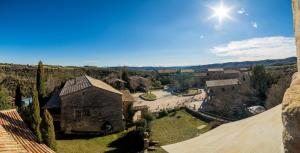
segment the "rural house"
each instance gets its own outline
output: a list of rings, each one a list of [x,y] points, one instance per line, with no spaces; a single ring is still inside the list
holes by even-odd
[[[238,89],[239,85],[240,84],[238,79],[227,79],[223,80],[216,80],[206,81],[206,86],[209,92],[213,93],[220,92],[230,91]]]
[[[122,93],[109,85],[101,81],[85,75],[85,76],[78,77],[67,81],[64,86],[58,94],[54,94],[48,102],[43,108],[47,109],[51,112],[54,112],[54,121],[57,121],[59,118],[60,130],[66,133],[109,133],[124,130],[123,115]],[[56,110],[59,108],[59,111]]]

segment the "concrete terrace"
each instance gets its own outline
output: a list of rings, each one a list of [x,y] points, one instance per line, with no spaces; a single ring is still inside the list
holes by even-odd
[[[281,105],[279,105],[265,112],[249,118],[242,120],[222,125],[195,138],[185,141],[169,145],[161,147],[170,153],[282,153],[283,149],[282,142],[282,135],[283,127],[281,117]]]

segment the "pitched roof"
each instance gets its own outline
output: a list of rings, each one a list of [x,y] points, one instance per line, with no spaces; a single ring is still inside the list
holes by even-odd
[[[203,77],[207,76],[207,73],[203,72],[198,72],[200,73],[194,73],[194,76],[197,77]]]
[[[11,135],[1,126],[0,127],[0,141],[1,143],[0,148],[0,152],[5,152],[10,153],[8,152],[23,153],[27,153],[27,152],[23,146],[15,141]]]
[[[183,73],[191,73],[196,72],[192,69],[181,69],[180,72]]]
[[[132,96],[128,90],[121,90],[122,94],[123,93],[122,97],[122,101],[127,101],[131,102],[135,101],[134,97]]]
[[[34,153],[55,153],[51,149],[44,144],[40,144],[36,142],[36,138],[32,131],[30,130],[19,115],[17,111],[14,109],[10,110],[8,110],[0,111],[0,152],[3,151],[9,152]],[[5,143],[5,145],[1,144]]]
[[[234,70],[224,70],[224,73],[240,73],[240,71]]]
[[[60,107],[60,103],[59,92],[60,94],[61,90],[55,90],[51,96],[51,97],[47,103],[42,107],[43,109],[58,108]]]
[[[209,87],[226,86],[229,85],[235,85],[239,84],[239,83],[238,79],[227,79],[225,80],[216,80],[206,81],[206,86]]]
[[[240,68],[240,71],[249,71],[249,68]]]
[[[222,68],[209,68],[208,71],[211,72],[215,72],[224,71],[224,69]]]
[[[75,78],[67,81],[62,90],[60,94],[60,96],[68,95],[68,94],[76,92],[87,88],[93,86],[107,91],[122,95],[122,93],[111,86],[107,84],[100,80],[95,79],[86,75],[83,76]]]
[[[179,71],[175,69],[161,69],[163,70],[158,70],[158,73],[177,73]]]

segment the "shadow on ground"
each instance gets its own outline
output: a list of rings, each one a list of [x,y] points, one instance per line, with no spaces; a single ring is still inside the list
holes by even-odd
[[[107,153],[136,153],[142,151],[143,147],[143,142],[140,138],[138,134],[132,131],[120,138],[113,142],[109,144],[109,147],[114,148],[116,149],[109,151],[105,152]]]

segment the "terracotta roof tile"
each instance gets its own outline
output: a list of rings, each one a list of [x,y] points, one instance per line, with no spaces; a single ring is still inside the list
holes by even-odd
[[[36,138],[32,132],[23,121],[16,110],[14,109],[10,110],[0,111],[0,134],[0,142],[2,141],[8,144],[6,146],[4,143],[0,143],[0,152],[5,151],[12,153],[16,152],[20,153],[24,152],[29,153],[55,153],[51,149],[44,144],[40,144],[36,142]]]

